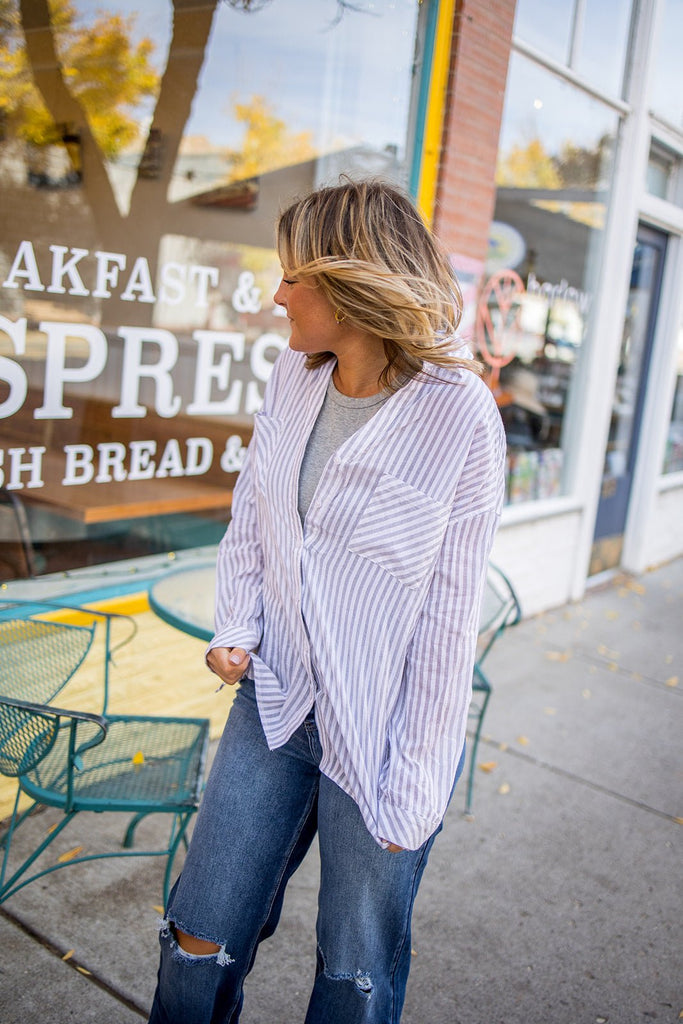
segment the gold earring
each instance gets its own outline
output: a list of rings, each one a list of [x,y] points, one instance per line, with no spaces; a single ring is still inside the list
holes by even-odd
[[[346,315],[339,306],[334,313],[334,317],[337,324],[339,325],[346,319]]]

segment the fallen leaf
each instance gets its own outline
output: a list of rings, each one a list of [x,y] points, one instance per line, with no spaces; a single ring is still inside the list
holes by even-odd
[[[61,959],[64,961],[68,961],[74,954],[75,950],[71,949],[64,954]]]
[[[610,671],[617,671],[619,667],[618,663],[615,661],[610,661],[607,666]]]
[[[613,621],[617,620],[619,617],[619,611],[609,609],[605,611],[605,616],[608,620]]]
[[[58,826],[59,822],[55,822],[47,829],[46,834],[46,835],[50,835]]]
[[[553,661],[566,662],[570,657],[570,651],[547,651],[546,654],[546,659]]]
[[[683,825],[683,817],[676,817],[672,820],[674,820],[674,822],[680,825]]]
[[[497,762],[493,761],[481,763],[479,765],[480,770],[489,773],[493,772],[497,766]]]
[[[595,1023],[596,1024],[607,1024],[608,1020],[608,1018],[604,1017],[597,1017]]]
[[[144,764],[145,759],[142,751],[138,751],[133,755],[132,762],[136,766]]]
[[[164,907],[159,905],[157,905],[152,907],[153,910],[158,913],[162,915],[164,914]]]
[[[665,685],[672,688],[678,686],[679,681],[678,676],[671,676],[665,681]]]
[[[418,955],[416,950],[415,949],[411,949],[411,955],[412,957],[416,957]]]
[[[529,740],[526,736],[521,735],[517,737],[517,743],[522,746],[528,746],[530,741]]]
[[[499,750],[503,752],[507,750],[508,746],[507,742],[500,742],[498,746]]]
[[[73,859],[83,852],[83,846],[78,846],[74,848],[61,854],[57,859],[59,863],[64,863],[69,861]]]
[[[506,795],[510,792],[511,786],[507,783],[503,783],[498,789],[498,793],[501,795]]]
[[[80,966],[77,966],[76,969],[81,973],[87,976],[91,976],[91,972],[88,970]]]

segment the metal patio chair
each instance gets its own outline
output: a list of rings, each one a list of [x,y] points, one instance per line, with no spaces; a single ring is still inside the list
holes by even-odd
[[[128,617],[61,605],[0,600],[0,773],[18,780],[17,796],[6,832],[0,840],[0,903],[34,880],[65,866],[102,858],[128,856],[166,856],[163,889],[166,902],[175,854],[198,804],[203,781],[209,724],[207,719],[108,714],[109,673],[113,652],[123,644],[112,647],[112,622]],[[78,813],[85,811],[126,813],[131,817],[119,851],[85,854],[63,862],[58,861],[27,876],[29,870]],[[52,702],[91,652],[94,658],[100,642],[103,646],[102,710],[99,714],[56,707]],[[10,851],[18,829],[40,805],[61,809],[63,816],[17,867],[10,864]],[[132,849],[136,827],[144,817],[157,813],[171,816],[169,841],[162,849]],[[30,806],[19,812],[19,801],[22,793],[30,799]]]
[[[469,763],[466,789],[465,814],[471,814],[472,800],[477,752],[484,718],[492,690],[492,685],[484,669],[484,663],[492,647],[508,628],[518,623],[521,618],[521,606],[510,581],[500,569],[489,563],[480,617],[478,650],[473,675],[473,696],[469,714],[472,723],[470,744]]]

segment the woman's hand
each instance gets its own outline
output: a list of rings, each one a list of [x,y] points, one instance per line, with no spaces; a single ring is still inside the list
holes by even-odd
[[[385,840],[381,840],[384,849],[388,852],[394,853],[403,852],[404,848],[397,845],[389,842]]]
[[[232,648],[216,647],[209,651],[206,658],[207,666],[222,680],[222,684],[235,685],[244,675],[250,663],[250,653],[240,648]]]

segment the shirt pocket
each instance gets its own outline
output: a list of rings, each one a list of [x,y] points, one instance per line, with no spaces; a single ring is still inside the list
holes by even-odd
[[[410,588],[417,587],[433,566],[442,543],[450,512],[449,507],[402,480],[387,474],[383,474],[350,537],[349,550],[377,564]]]

